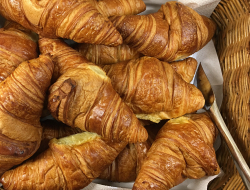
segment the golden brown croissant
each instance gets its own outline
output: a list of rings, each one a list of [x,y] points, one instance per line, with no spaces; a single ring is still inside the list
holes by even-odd
[[[150,149],[138,175],[133,187],[133,190],[157,189],[162,190],[167,190],[177,185],[187,178],[192,178],[196,179],[208,175],[214,175],[219,173],[220,169],[217,162],[213,144],[215,140],[217,132],[215,126],[207,114],[201,113],[203,114],[195,114],[182,117],[168,121],[158,133],[155,140]]]
[[[118,93],[126,104],[131,108],[138,118],[158,122],[163,119],[169,119],[181,116],[187,113],[191,113],[201,109],[204,105],[205,100],[202,94],[195,86],[184,81],[167,62],[162,62],[155,58],[146,56],[138,59],[134,59],[130,61],[117,63],[112,65],[107,65],[103,67],[104,70],[111,79],[113,87]]]
[[[138,58],[142,56],[143,55],[139,53],[129,46],[124,44],[118,45],[120,46],[112,47],[103,45],[85,44],[77,44],[76,48],[74,48],[78,51],[91,62],[92,62],[101,67],[105,66],[103,65],[108,65],[120,62]],[[195,73],[197,66],[197,62],[195,58],[190,57],[183,60],[177,61],[170,63],[177,73],[181,75],[181,76],[186,82],[190,83],[192,80]]]
[[[79,65],[84,64],[94,64],[88,60],[82,55],[78,52],[66,44],[63,40],[59,39],[40,38],[38,42],[40,51],[43,55],[47,53],[52,55],[52,60],[56,63],[55,66],[52,78],[53,84],[58,78],[58,77],[65,73],[69,68],[76,67]]]
[[[42,112],[45,93],[49,87],[53,69],[53,64],[49,56],[41,55],[39,58],[27,61],[20,64],[10,76],[5,79],[0,85],[0,137],[0,175],[7,170],[14,166],[19,164],[34,154],[40,144],[42,132],[42,128],[40,124],[40,119]]]
[[[11,1],[7,0],[1,0],[0,5],[0,14],[9,20],[12,20],[20,24],[26,28],[30,29],[34,31],[40,35],[50,38],[54,38],[58,37],[70,39],[80,43],[87,43],[102,44],[114,46],[118,45],[122,43],[122,38],[118,31],[114,28],[111,22],[106,17],[102,16],[92,4],[87,0],[45,0],[41,1],[25,0],[15,0]]]
[[[171,62],[170,64],[173,69],[179,74],[180,74],[183,79],[184,80],[188,83],[190,83],[192,80],[195,74],[198,63],[197,60],[191,57],[189,57],[185,59],[180,61]]]
[[[50,88],[49,100],[48,107],[53,117],[62,122],[72,127],[77,127],[85,131],[94,132],[108,139],[116,141],[126,141],[131,143],[138,142],[142,142],[146,141],[148,136],[145,128],[140,123],[130,108],[122,101],[120,97],[113,88],[110,80],[102,69],[97,66],[84,63],[79,57],[79,52],[70,48],[65,44],[62,43],[58,40],[48,39],[44,39],[40,40],[39,45],[41,52],[48,52],[52,55],[52,59],[57,61],[57,67],[59,67],[59,73],[63,73],[58,79]],[[72,62],[77,66],[71,65],[70,67],[66,64]],[[70,50],[67,53],[66,49]]]
[[[143,12],[146,8],[146,6],[143,0],[102,0],[89,0],[97,9],[101,14],[107,17],[114,16],[128,15],[133,14],[137,14]]]
[[[156,135],[160,128],[159,126],[151,125],[150,126],[146,126],[149,136],[148,140],[145,142],[139,143],[132,143],[128,144],[112,163],[112,164],[103,171],[98,178],[107,180],[115,182],[130,182],[135,181],[136,178],[139,172],[143,162],[146,156],[148,151],[152,144],[154,140]]]
[[[123,142],[117,143],[107,142],[95,133],[84,132],[59,139],[54,139],[49,142],[50,149],[44,152],[37,157],[12,170],[7,171],[1,178],[1,182],[5,190],[16,189],[54,189],[52,190],[61,189],[80,189],[88,185],[93,180],[98,177],[101,172],[114,160],[119,153],[127,144]]]
[[[159,129],[155,126],[151,126],[146,128],[148,130],[150,135],[148,140],[146,142],[138,143],[131,143],[126,146],[120,153],[112,163],[100,174],[99,179],[104,179],[112,181],[123,182],[135,181],[137,175],[140,169],[140,167]],[[40,146],[37,152],[31,157],[33,158],[49,148],[49,141],[55,138],[60,138],[72,135],[78,133],[83,132],[79,129],[70,127],[60,122],[53,120],[47,119],[49,120],[42,121],[41,124],[43,128],[43,132],[42,139]]]
[[[107,46],[103,45],[85,44],[82,43],[77,45],[76,49],[91,62],[95,63],[96,65],[100,65],[113,64],[118,62],[125,61],[140,57],[140,53],[139,53],[132,48],[131,49],[128,45],[122,44],[118,46],[114,47]]]
[[[17,66],[24,61],[36,58],[38,56],[37,49],[37,41],[35,33],[32,33],[31,31],[24,28],[20,25],[16,23],[8,21],[6,21],[4,27],[0,29],[0,82],[1,82],[14,71]]]
[[[110,19],[121,34],[125,43],[132,47],[139,52],[145,55],[158,58],[158,59],[166,61],[172,61],[185,58],[199,50],[209,42],[214,34],[216,26],[212,20],[204,16],[202,16],[190,8],[180,3],[173,1],[165,3],[158,12],[146,15],[136,15],[118,16],[110,17]]]

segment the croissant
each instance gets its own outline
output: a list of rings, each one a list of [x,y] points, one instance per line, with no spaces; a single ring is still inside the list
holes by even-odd
[[[111,65],[107,65],[103,67],[104,70],[111,79],[112,85],[113,87],[121,97],[124,102],[131,108],[138,118],[158,122],[163,119],[169,119],[181,116],[185,114],[194,112],[202,108],[205,102],[203,95],[195,86],[184,81],[179,74],[177,74],[171,66],[166,62],[162,62],[155,58],[146,56],[138,59],[134,59],[126,62],[122,62]]]
[[[100,67],[82,62],[77,51],[71,48],[57,40],[42,38],[44,39],[39,40],[39,48],[42,53],[50,53],[53,60],[57,60],[56,64],[59,69],[59,73],[63,73],[58,79],[50,88],[50,92],[48,100],[48,108],[54,118],[72,127],[77,127],[85,131],[94,132],[109,140],[118,141],[125,141],[130,143],[139,142],[143,142],[147,140],[148,136],[146,129],[142,126],[130,108],[122,101],[120,97],[115,91],[112,86],[111,81]],[[74,63],[75,65],[68,66],[67,63]]]
[[[122,44],[118,46],[114,47],[113,47],[102,45],[87,44],[81,43],[83,44],[77,44],[76,50],[78,51],[91,62],[95,63],[95,64],[100,66],[109,64],[113,64],[119,62],[125,61],[140,57],[140,53],[139,53],[132,48],[131,49],[128,45]]]
[[[137,15],[115,16],[110,18],[114,25],[121,34],[125,43],[144,55],[155,57],[161,60],[170,62],[176,60],[183,59],[198,51],[210,41],[214,34],[216,27],[215,23],[210,19],[204,16],[202,16],[190,8],[178,2],[172,1],[161,6],[160,10],[156,13],[145,15]]]
[[[113,1],[107,0],[89,0],[97,9],[101,14],[107,17],[113,16],[128,15],[133,14],[137,14],[143,12],[145,9],[146,11],[146,6],[144,2],[141,0],[111,0]]]
[[[171,67],[180,75],[181,75],[182,79],[188,83],[190,83],[192,80],[195,74],[198,63],[197,60],[191,57],[189,57],[183,60],[177,61],[175,61],[170,63]]]
[[[26,28],[30,29],[42,36],[50,38],[55,38],[57,37],[70,39],[80,43],[86,43],[103,44],[113,46],[118,45],[122,43],[122,38],[118,31],[113,26],[111,22],[105,17],[101,15],[89,0],[45,0],[41,1],[25,0],[15,0],[11,1],[7,0],[1,0],[0,5],[0,14],[9,20],[12,20],[20,24]]]
[[[37,44],[36,35],[29,30],[28,30],[24,28],[20,25],[16,23],[8,21],[6,21],[4,27],[0,29],[0,83],[4,80],[15,70],[18,65],[24,61],[32,59],[38,57],[37,48]]]
[[[101,172],[114,160],[119,153],[127,144],[123,142],[117,143],[107,142],[95,133],[84,132],[59,139],[54,139],[50,141],[50,148],[35,158],[12,170],[10,170],[4,173],[0,181],[3,185],[4,189],[8,190],[13,189],[62,189],[80,189],[88,185],[93,180],[98,177]]]
[[[91,62],[92,62],[101,67],[105,66],[103,65],[108,65],[120,62],[138,58],[143,56],[128,45],[124,44],[118,45],[120,46],[112,47],[103,45],[85,44],[81,43],[83,44],[79,44],[74,48],[78,51]],[[181,75],[181,76],[186,82],[190,83],[192,80],[195,73],[197,66],[197,60],[191,57],[189,57],[183,60],[172,62],[170,63],[177,73]]]
[[[128,144],[123,150],[109,166],[102,172],[98,178],[115,182],[130,182],[135,181],[136,178],[140,170],[141,166],[143,162],[146,157],[148,151],[152,144],[154,140],[156,135],[160,128],[159,126],[151,125],[149,126],[145,126],[148,132],[149,137],[146,142],[142,142],[132,143]]]
[[[119,154],[113,162],[100,174],[99,179],[104,179],[112,181],[122,182],[126,182],[135,181],[137,175],[140,169],[140,167],[159,129],[160,128],[155,126],[151,126],[146,128],[150,135],[148,140],[145,142],[139,143],[131,143],[126,146]],[[33,158],[37,156],[49,148],[49,141],[55,138],[60,138],[72,135],[78,133],[83,132],[79,129],[70,127],[60,122],[53,120],[49,119],[41,122],[43,129],[42,139],[41,144],[37,152],[31,157]]]
[[[10,76],[5,79],[0,85],[0,133],[0,176],[7,170],[14,166],[19,164],[34,154],[40,144],[42,132],[42,128],[40,124],[40,119],[42,112],[45,94],[49,86],[53,70],[53,64],[49,56],[41,55],[39,58],[27,61],[20,64]]]
[[[53,83],[63,74],[69,69],[73,67],[77,67],[78,65],[85,64],[93,64],[93,63],[89,61],[81,54],[66,44],[63,40],[59,39],[40,38],[38,42],[40,51],[43,54],[50,54],[52,55],[52,59],[55,64],[54,70],[53,72],[52,81]]]
[[[185,116],[168,121],[158,133],[155,140],[147,154],[133,187],[133,190],[157,189],[162,190],[167,190],[177,185],[187,178],[197,179],[207,175],[214,175],[219,173],[220,169],[217,162],[215,152],[213,146],[217,132],[215,126],[207,114],[201,113],[203,114],[197,114]]]

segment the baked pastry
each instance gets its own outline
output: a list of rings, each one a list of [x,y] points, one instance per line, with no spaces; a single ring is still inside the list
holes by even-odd
[[[78,127],[84,131],[95,132],[103,137],[116,142],[125,141],[131,143],[147,141],[148,135],[146,130],[140,123],[130,108],[122,101],[120,97],[113,88],[110,80],[105,73],[100,67],[82,62],[77,51],[60,42],[59,40],[45,39],[39,41],[39,46],[42,53],[50,53],[53,60],[58,60],[55,63],[62,74],[50,88],[50,92],[48,100],[48,107],[53,117],[58,120],[72,127]],[[69,67],[67,63],[73,63]],[[60,54],[63,50],[64,54]]]
[[[133,187],[133,190],[155,189],[163,190],[167,190],[179,184],[187,178],[197,179],[209,175],[214,175],[219,173],[220,169],[216,159],[216,155],[213,146],[217,134],[216,127],[209,117],[205,112],[201,114],[193,114],[169,120],[160,130],[157,135],[156,138],[147,154]]]
[[[114,47],[113,47],[102,45],[87,44],[81,43],[83,44],[77,44],[76,50],[78,51],[91,62],[94,63],[99,66],[112,64],[124,61],[130,60],[136,58],[138,58],[142,55],[136,51],[132,48],[131,49],[128,45],[122,44],[118,46]]]
[[[169,119],[178,117],[188,113],[192,113],[202,108],[205,102],[203,95],[195,86],[184,81],[180,75],[176,73],[172,67],[166,62],[159,61],[158,59],[145,56],[138,59],[134,59],[129,61],[104,66],[103,69],[111,79],[112,85],[113,87],[121,97],[124,102],[130,107],[139,119],[150,120],[154,122],[158,122],[164,119]]]
[[[81,54],[77,51],[72,48],[65,42],[61,39],[55,39],[43,38],[41,36],[38,42],[39,44],[39,49],[42,54],[48,54],[52,55],[52,59],[55,64],[54,73],[53,71],[52,81],[53,83],[63,74],[70,68],[75,67],[84,63],[89,64],[94,64],[88,60]]]
[[[19,164],[33,155],[39,147],[42,133],[42,128],[40,122],[40,118],[42,113],[45,94],[50,84],[51,77],[53,72],[53,63],[49,56],[45,55],[41,55],[39,58],[27,61],[20,64],[11,75],[7,77],[4,81],[0,83],[0,126],[0,176],[7,170],[14,166]]]
[[[36,58],[38,57],[37,48],[37,44],[38,36],[34,33],[18,24],[10,21],[6,21],[4,27],[0,29],[0,82],[1,82],[7,78],[16,68],[19,64],[25,61]]]
[[[122,38],[118,31],[115,29],[110,21],[100,13],[96,9],[89,0],[45,0],[41,1],[25,0],[15,0],[11,1],[7,0],[1,0],[0,5],[0,14],[8,20],[12,20],[20,24],[26,28],[32,30],[42,36],[50,38],[54,38],[59,37],[73,40],[79,43],[90,43],[114,46],[122,44]]]
[[[197,60],[191,57],[189,57],[183,60],[177,61],[175,61],[170,63],[171,66],[183,79],[184,80],[188,83],[190,83],[194,77],[197,67],[198,63]]]
[[[143,55],[139,53],[129,46],[124,44],[114,47],[107,46],[103,45],[85,44],[81,43],[83,44],[77,44],[75,48],[78,51],[91,62],[101,67],[125,61],[128,61],[132,59],[136,59],[143,56]],[[195,59],[191,57],[185,58],[187,59],[171,62],[170,64],[178,74],[180,74],[183,79],[187,82],[189,83],[191,82],[193,78],[198,64],[196,60],[197,59]]]
[[[13,189],[80,189],[88,185],[93,180],[98,177],[103,170],[111,163],[126,145],[124,142],[116,143],[106,141],[95,133],[84,132],[59,139],[52,139],[49,144],[50,148],[34,159],[26,162],[15,169],[5,172],[0,181],[3,185],[4,189],[8,190]]]
[[[153,124],[144,127],[148,130],[149,137],[146,142],[131,143],[126,146],[123,150],[109,166],[102,172],[98,178],[101,179],[108,180],[114,182],[130,182],[135,181],[136,178],[139,172],[143,162],[146,157],[148,151],[152,144],[155,139],[155,137],[161,126],[161,124],[155,125],[157,124]]]
[[[134,14],[138,14],[146,10],[146,6],[143,0],[111,0],[113,1],[107,0],[89,0],[97,9],[101,14],[107,17],[114,16],[129,15]]]
[[[192,9],[176,1],[171,1],[162,5],[158,12],[146,15],[137,15],[115,16],[110,18],[114,25],[121,34],[125,43],[133,48],[137,51],[147,56],[155,57],[161,60],[169,62],[186,58],[199,50],[209,42],[215,33],[216,25],[212,20],[204,16],[200,15]]]

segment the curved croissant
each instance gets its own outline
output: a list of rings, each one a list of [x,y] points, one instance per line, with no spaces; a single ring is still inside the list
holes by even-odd
[[[125,62],[122,62],[111,65],[107,65],[103,67],[104,70],[111,79],[113,87],[121,97],[124,102],[131,108],[138,118],[158,122],[163,119],[169,119],[178,117],[188,113],[194,112],[202,108],[205,102],[203,95],[195,86],[184,81],[167,62],[162,62],[155,58],[146,56],[141,58]]]
[[[208,175],[214,175],[219,173],[220,169],[217,162],[215,152],[213,146],[217,133],[215,126],[209,117],[205,114],[193,114],[168,121],[158,133],[155,140],[150,149],[138,175],[133,187],[133,190],[157,189],[162,190],[167,190],[177,185],[187,178],[192,178],[196,179]]]
[[[123,142],[117,143],[107,142],[95,133],[84,132],[59,139],[54,139],[50,141],[50,148],[35,158],[12,170],[7,171],[1,178],[0,182],[3,184],[4,189],[8,190],[15,189],[80,189],[88,185],[93,180],[98,177],[101,172],[114,160],[119,153],[127,144]]]
[[[101,67],[105,65],[109,65],[117,63],[124,61],[128,61],[132,59],[135,59],[143,56],[139,53],[129,46],[125,44],[122,44],[118,46],[114,47],[107,46],[103,45],[85,44],[78,44],[76,48],[77,52],[78,51],[91,62],[92,62]],[[170,64],[178,74],[180,74],[183,79],[187,82],[190,83],[192,80],[194,76],[197,66],[197,60],[191,57],[189,57],[183,60],[172,62]]]
[[[8,21],[6,21],[4,27],[0,29],[0,83],[4,80],[15,70],[18,65],[24,61],[32,59],[38,57],[37,48],[37,44],[36,35],[29,30],[28,30],[24,28],[20,25],[16,23]]]
[[[136,177],[139,172],[140,168],[147,153],[159,129],[160,128],[155,126],[151,126],[146,128],[150,134],[149,139],[145,142],[139,143],[131,143],[126,146],[119,154],[113,162],[100,174],[99,179],[105,179],[111,181],[122,182],[126,182],[135,181]],[[49,141],[55,138],[60,138],[69,136],[78,133],[83,132],[79,129],[70,127],[60,122],[53,120],[46,120],[41,122],[43,129],[41,144],[39,148],[35,154],[32,158],[33,158],[43,152],[49,148]]]
[[[41,55],[39,58],[27,61],[20,64],[11,75],[0,84],[0,135],[0,175],[7,170],[14,166],[19,164],[34,154],[40,144],[42,132],[42,128],[40,124],[40,119],[42,112],[45,94],[49,86],[53,70],[53,64],[49,56]]]
[[[158,12],[146,15],[138,15],[116,16],[110,18],[114,25],[121,34],[125,44],[127,44],[139,52],[145,55],[158,58],[158,59],[166,61],[172,61],[185,58],[196,52],[206,45],[210,41],[214,34],[216,26],[212,20],[204,16],[202,16],[190,8],[180,3],[173,1],[163,4]]]
[[[140,57],[140,53],[139,53],[132,48],[125,44],[118,45],[120,46],[113,47],[102,45],[87,44],[81,43],[83,44],[78,44],[76,48],[79,52],[91,62],[92,62],[99,66],[113,64],[119,62],[125,61]]]
[[[177,61],[175,61],[170,63],[171,66],[183,79],[185,81],[188,83],[190,83],[192,80],[195,74],[197,67],[198,63],[197,60],[191,57],[189,57],[183,60]]]
[[[55,64],[55,66],[52,78],[53,83],[63,74],[69,69],[77,66],[83,64],[93,64],[78,52],[66,44],[63,40],[59,39],[40,38],[38,42],[40,51],[43,54],[47,54],[47,53],[52,55],[52,59]]]
[[[155,137],[161,126],[158,124],[157,126],[153,125],[148,126],[144,127],[148,130],[149,137],[146,142],[139,143],[131,143],[127,145],[110,165],[102,172],[98,178],[115,182],[130,182],[135,181],[136,178],[138,174],[149,149],[154,141]]]
[[[30,29],[42,36],[50,38],[55,38],[57,37],[70,39],[80,43],[86,43],[103,44],[113,46],[118,45],[122,43],[122,38],[118,31],[114,28],[112,24],[107,18],[102,16],[92,4],[87,0],[45,0],[41,1],[25,0],[15,0],[11,1],[7,0],[1,0],[0,5],[0,14],[9,20],[12,20],[20,24],[26,28]]]
[[[143,0],[111,0],[113,1],[107,0],[89,0],[97,9],[101,14],[107,17],[113,16],[117,16],[134,14],[138,14],[146,10],[146,6]]]
[[[50,92],[48,102],[48,107],[53,117],[62,122],[72,127],[77,127],[85,131],[94,132],[104,137],[114,141],[138,142],[142,142],[146,141],[148,136],[145,128],[140,123],[130,108],[122,101],[120,97],[113,88],[110,80],[102,69],[95,65],[85,63],[79,58],[79,54],[80,53],[57,40],[49,39],[43,39],[39,41],[39,46],[42,53],[46,52],[51,54],[53,60],[57,60],[56,64],[62,74],[54,84],[50,88]],[[66,63],[75,63],[70,66]]]

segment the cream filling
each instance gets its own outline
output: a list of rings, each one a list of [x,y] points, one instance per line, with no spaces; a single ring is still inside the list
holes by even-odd
[[[71,145],[78,145],[83,144],[87,142],[92,141],[98,138],[101,138],[98,134],[89,132],[82,132],[84,133],[80,133],[72,135],[58,139],[53,139],[54,143],[59,144],[65,144],[70,146]]]

